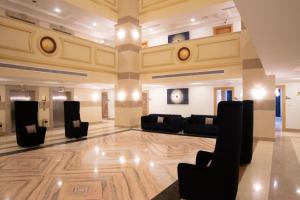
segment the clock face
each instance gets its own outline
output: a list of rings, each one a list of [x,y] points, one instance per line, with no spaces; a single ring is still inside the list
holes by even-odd
[[[183,48],[179,49],[178,53],[178,57],[181,61],[185,61],[189,59],[190,57],[190,52],[189,48],[185,47],[181,47]]]
[[[43,37],[40,42],[40,46],[42,50],[46,53],[51,54],[55,52],[56,50],[56,45],[55,40],[50,37],[46,36],[47,37]]]

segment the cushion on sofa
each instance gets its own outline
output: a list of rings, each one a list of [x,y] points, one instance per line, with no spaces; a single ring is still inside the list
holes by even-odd
[[[157,119],[157,123],[164,123],[164,117],[160,116],[158,116]]]
[[[205,125],[213,125],[214,123],[214,118],[210,117],[206,117],[205,120]]]

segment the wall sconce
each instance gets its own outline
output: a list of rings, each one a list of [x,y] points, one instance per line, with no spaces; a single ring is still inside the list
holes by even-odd
[[[99,101],[100,97],[98,93],[94,93],[92,96],[92,100],[95,102]]]
[[[261,100],[265,97],[266,93],[266,90],[264,88],[260,87],[255,87],[257,88],[253,88],[251,92],[252,96],[254,100]]]
[[[124,101],[125,100],[127,95],[125,91],[122,91],[118,92],[117,96],[119,101]]]
[[[138,92],[137,90],[132,93],[132,98],[134,101],[138,101],[140,97],[140,95],[139,90]]]
[[[42,103],[43,111],[45,111],[46,107],[46,96],[42,96]]]
[[[126,35],[126,31],[124,29],[120,29],[119,31],[118,29],[117,36],[119,40],[123,40],[124,39]]]
[[[138,40],[140,38],[140,34],[138,30],[137,29],[133,29],[131,32],[131,35],[134,40]]]
[[[45,127],[48,127],[48,120],[47,119],[43,119],[42,121],[42,125]]]

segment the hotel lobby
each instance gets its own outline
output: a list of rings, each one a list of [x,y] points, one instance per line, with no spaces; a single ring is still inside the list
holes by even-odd
[[[298,0],[281,1],[277,0],[111,0],[0,0],[0,200],[55,200],[275,200],[300,200],[300,29],[298,24],[300,4]]]

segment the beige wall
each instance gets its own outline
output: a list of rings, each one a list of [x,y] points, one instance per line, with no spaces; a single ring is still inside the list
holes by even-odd
[[[232,34],[227,34],[211,37],[186,41],[174,44],[163,45],[155,47],[145,48],[140,51],[140,71],[143,73],[154,73],[168,71],[168,72],[184,70],[197,70],[211,68],[222,67],[241,66],[240,53],[240,33],[230,33]],[[178,57],[178,51],[183,47],[187,47],[190,49],[191,55],[189,59],[185,61],[181,61]]]
[[[87,89],[74,88],[74,97],[76,97],[75,101],[76,100],[77,100],[81,102],[81,106],[80,110],[81,118],[82,121],[93,122],[100,122],[102,119],[102,113],[101,94],[101,90]]]
[[[149,113],[168,114],[179,114],[184,117],[188,117],[192,114],[205,115],[214,115],[214,88],[219,87],[225,87],[224,85],[218,85],[214,86],[195,86],[189,87],[183,86],[179,86],[176,88],[189,88],[189,105],[167,105],[167,89],[173,88],[175,87],[163,87],[151,89],[147,89],[149,94]],[[232,87],[234,88],[234,92],[233,96],[238,98],[240,100],[242,99],[241,95],[242,89],[242,85],[226,85],[226,87]]]
[[[81,115],[81,120],[93,123],[96,122],[100,122],[102,119],[102,113],[101,94],[101,90],[91,89],[73,88],[75,100],[82,102],[81,103],[80,113]],[[38,114],[39,118],[39,123],[41,126],[44,119],[48,120],[48,128],[50,125],[50,121],[51,121],[50,117],[51,113],[50,108],[50,93],[51,87],[41,86],[37,86],[38,98],[34,100],[39,101],[39,110]],[[0,121],[3,125],[3,133],[6,129],[6,126],[9,121],[6,117],[6,112],[3,106],[0,109]],[[0,85],[0,93],[3,105],[5,102],[6,85]],[[109,105],[109,112],[110,110],[114,111],[113,105]],[[46,102],[44,107],[42,101],[46,96]],[[94,98],[97,94],[99,98]]]

